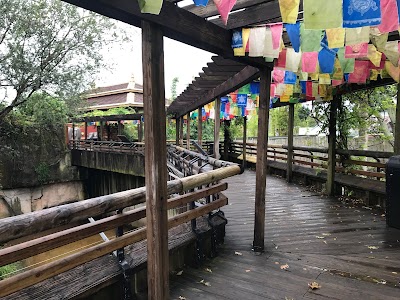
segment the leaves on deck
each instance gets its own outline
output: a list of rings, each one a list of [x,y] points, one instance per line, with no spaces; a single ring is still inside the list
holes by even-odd
[[[183,271],[183,270],[180,271],[175,274],[178,276],[182,275]]]
[[[211,273],[212,273],[212,270],[208,268],[206,268],[205,271]]]
[[[313,289],[311,290],[319,289],[321,288],[321,284],[320,286],[317,282],[313,281],[315,282],[308,283],[309,288]]]
[[[177,298],[180,300],[186,300],[186,297],[180,296]]]
[[[240,252],[235,251],[235,255],[241,256],[244,255]]]
[[[203,278],[199,283],[204,285],[207,286],[211,286],[210,282],[206,282]]]
[[[322,236],[316,236],[317,239],[324,239],[326,237]]]
[[[375,250],[380,248],[377,246],[368,246],[367,245],[368,249],[370,249]]]
[[[247,269],[249,270],[245,270],[246,273],[251,272],[251,270]]]
[[[289,269],[289,265],[287,264],[283,265],[282,266],[281,264],[280,269],[285,270]]]

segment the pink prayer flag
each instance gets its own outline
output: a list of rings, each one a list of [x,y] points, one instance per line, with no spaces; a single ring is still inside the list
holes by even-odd
[[[304,52],[302,55],[302,72],[313,73],[315,73],[317,68],[318,58],[318,52]]]
[[[272,35],[272,39],[273,49],[278,49],[280,46],[281,39],[282,37],[283,27],[283,23],[277,23],[279,24],[274,24],[270,26],[271,31]]]
[[[332,80],[332,86],[338,86],[342,84],[343,84],[343,79],[341,80]]]
[[[313,97],[313,88],[312,81],[307,81],[306,84],[306,97]]]
[[[229,12],[231,11],[233,7],[236,3],[236,0],[213,0],[218,10],[225,25],[227,24]]]
[[[354,72],[349,74],[349,83],[365,83],[369,76],[369,62],[367,61],[362,61],[356,60],[355,63]]]
[[[382,17],[382,21],[378,28],[381,33],[384,33],[398,30],[399,20],[397,2],[396,0],[380,0],[381,11]]]
[[[275,96],[276,86],[276,84],[275,83],[271,83],[270,88],[270,96],[271,98]]]
[[[286,57],[287,49],[283,49],[279,54],[278,59],[277,59],[275,67],[279,68],[283,68],[283,70],[286,66]]]
[[[275,83],[282,83],[284,82],[285,72],[286,71],[282,70],[274,68],[273,73],[273,79]]]
[[[346,44],[345,51],[345,58],[366,58],[368,55],[368,43],[364,43],[360,44],[347,46]]]

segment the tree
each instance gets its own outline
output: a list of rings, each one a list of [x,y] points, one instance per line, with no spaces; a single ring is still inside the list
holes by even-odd
[[[121,36],[113,32],[115,28],[113,23],[107,19],[90,12],[79,9],[74,6],[55,0],[0,0],[0,94],[3,98],[0,102],[0,123],[4,121],[4,117],[17,107],[31,99],[35,92],[40,91],[62,100],[72,108],[76,107],[76,103],[79,99],[78,95],[88,87],[96,71],[102,64],[102,57],[100,50],[110,42]]]
[[[177,84],[179,83],[179,79],[178,77],[174,77],[172,81],[171,88],[171,94],[172,100],[173,102],[176,98],[177,96]]]

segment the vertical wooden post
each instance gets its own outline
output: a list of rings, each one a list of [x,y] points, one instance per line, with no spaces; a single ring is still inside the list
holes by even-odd
[[[394,136],[394,151],[395,155],[400,155],[400,83],[398,83],[397,88],[397,96],[396,115],[395,127]]]
[[[86,120],[85,123],[85,129],[84,127],[85,133],[85,140],[89,139],[88,138],[88,128]]]
[[[220,118],[221,100],[219,96],[215,101],[214,112],[215,117],[214,122],[214,148],[213,150],[214,154],[214,158],[219,159],[220,157],[219,149],[220,135]]]
[[[143,141],[143,121],[141,120],[139,120],[138,127],[138,141],[141,142]]]
[[[328,195],[333,196],[334,194],[335,171],[336,163],[336,130],[337,116],[338,102],[342,100],[340,95],[336,95],[330,104],[329,126],[328,147],[328,162],[327,177],[326,190]]]
[[[183,128],[184,122],[183,117],[180,117],[179,120],[180,124],[180,128],[179,137],[180,135],[179,146],[181,146],[182,148],[183,144]]]
[[[293,146],[294,125],[294,104],[290,102],[289,106],[288,127],[288,139],[287,160],[287,169],[286,178],[289,183],[292,181],[292,177],[293,159],[293,151],[294,153]]]
[[[186,146],[189,151],[190,149],[190,111],[187,115],[187,128],[186,141],[187,145]]]
[[[75,124],[73,121],[72,126],[72,139],[74,142],[76,138],[75,133]]]
[[[100,133],[98,137],[98,140],[102,141],[103,139],[104,124],[103,121],[100,121]]]
[[[198,110],[198,129],[197,127],[198,135],[198,143],[201,147],[202,145],[202,107],[199,107]]]
[[[224,123],[224,160],[228,161],[229,159],[229,150],[231,142],[230,138],[231,139],[229,130],[231,123],[231,121],[229,120],[225,120]]]
[[[157,300],[169,299],[169,272],[168,239],[167,198],[166,125],[165,100],[164,69],[163,35],[159,26],[150,22],[142,21],[142,43],[144,114],[146,122],[145,131],[145,169],[147,236],[147,263],[148,299]]]
[[[243,151],[243,158],[242,162],[243,170],[246,166],[247,152],[247,118],[245,115],[243,118],[243,148],[242,153]]]
[[[120,120],[118,120],[118,135],[122,135],[123,128],[122,124]]]
[[[267,164],[268,135],[269,121],[270,93],[271,75],[271,71],[268,67],[264,69],[260,69],[260,94],[259,101],[258,124],[257,151],[256,170],[256,180],[255,203],[255,212],[254,233],[253,250],[256,252],[262,252],[264,248],[265,220],[265,198],[266,186]]]
[[[175,143],[178,147],[179,144],[180,138],[179,134],[180,132],[180,118],[177,118],[175,119],[176,123],[176,138]]]

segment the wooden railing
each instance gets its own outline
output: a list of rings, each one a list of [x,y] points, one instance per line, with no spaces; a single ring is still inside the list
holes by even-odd
[[[92,236],[98,233],[140,220],[146,216],[146,208],[142,207],[124,212],[121,210],[145,202],[145,187],[135,189],[77,202],[0,220],[0,245],[24,236],[26,241],[0,250],[0,266],[4,266],[70,243]],[[217,160],[201,157],[203,161],[213,166],[213,169],[193,172],[194,175],[169,181],[167,185],[168,195],[172,196],[168,201],[167,208],[174,211],[174,216],[169,218],[167,227],[172,228],[207,214],[226,205],[228,200],[221,192],[227,189],[227,183],[220,183],[221,180],[240,173],[241,169],[238,165]],[[0,281],[0,297],[6,296],[88,262],[146,238],[146,227],[142,226],[113,239],[94,246],[89,247],[76,253],[15,275]],[[174,147],[169,150],[171,162],[176,162],[174,155],[187,159],[198,154],[187,153],[185,149]],[[97,221],[62,230],[62,226],[86,221],[91,217],[100,217]],[[28,236],[50,229],[60,229],[60,231],[30,240]],[[204,201],[202,206],[192,205],[194,201]],[[188,165],[181,161],[181,165],[185,170]],[[105,216],[117,211],[120,213],[110,216]]]
[[[91,151],[93,151],[119,153],[144,154],[144,142],[128,142],[106,141],[80,140],[70,140],[69,143],[69,148],[72,149]]]
[[[362,150],[344,150],[338,149],[336,152],[336,173],[349,174],[365,178],[370,178],[378,180],[384,180],[385,176],[386,161],[394,154],[389,152],[370,151]],[[328,153],[328,148],[323,148],[303,147],[295,146],[293,153],[293,165],[301,165],[308,168],[327,169]],[[268,151],[267,156],[270,160],[283,162],[287,162],[288,148],[286,145],[268,145]],[[257,149],[257,144],[253,143],[246,143],[246,156],[247,160],[255,160]],[[230,145],[232,150],[230,154],[238,157],[243,154],[243,143],[239,142],[234,142]]]

